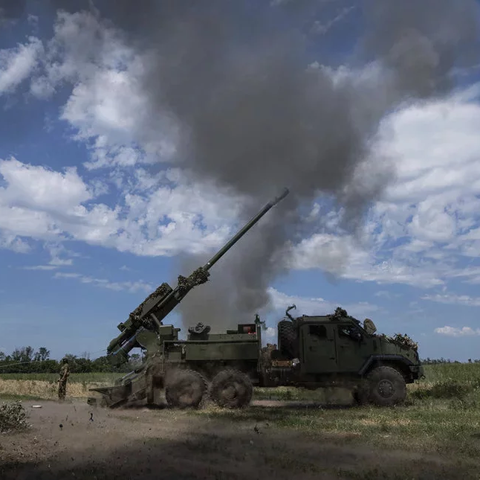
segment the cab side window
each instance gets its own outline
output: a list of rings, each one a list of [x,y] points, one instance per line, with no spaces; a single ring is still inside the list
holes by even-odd
[[[353,327],[349,326],[343,326],[339,328],[339,336],[343,337],[347,337],[351,339],[360,340],[362,336],[359,330]]]
[[[309,328],[309,334],[315,336],[319,338],[326,338],[327,336],[327,331],[325,326],[323,325],[310,325]]]
[[[351,328],[346,326],[344,326],[339,328],[339,332],[340,336],[344,336],[348,337],[351,336]]]

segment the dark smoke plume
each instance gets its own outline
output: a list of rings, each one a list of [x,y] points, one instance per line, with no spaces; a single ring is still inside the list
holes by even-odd
[[[320,195],[332,196],[345,208],[344,225],[359,229],[365,209],[380,196],[394,167],[384,160],[371,161],[370,143],[384,115],[405,101],[440,94],[451,88],[452,68],[472,62],[478,36],[477,6],[475,0],[368,0],[341,4],[342,9],[353,6],[366,29],[358,44],[356,60],[376,61],[375,74],[362,80],[353,75],[342,80],[334,79],[327,69],[311,65],[315,61],[322,65],[322,58],[315,58],[315,42],[327,41],[322,37],[309,38],[314,24],[327,24],[332,18],[321,18],[324,2],[207,0],[143,1],[141,11],[136,1],[95,1],[98,11],[123,29],[140,50],[151,52],[142,87],[152,103],[143,130],[153,137],[167,115],[181,130],[177,161],[199,179],[213,180],[248,199],[243,210],[242,222],[286,185],[292,193],[215,266],[210,283],[193,291],[179,308],[189,324],[200,320],[213,324],[230,324],[239,319],[250,320],[255,312],[268,304],[267,288],[284,270],[278,259],[288,241],[296,241],[298,233],[307,227],[298,214],[299,207],[309,206]],[[187,258],[182,264],[181,273],[186,274],[207,260],[203,258]]]
[[[23,15],[25,8],[26,4],[26,0],[0,0],[0,28],[6,24],[13,21],[17,20]]]
[[[395,0],[366,0],[365,5],[366,32],[364,43],[366,51],[382,61],[387,68],[393,73],[398,94],[402,95],[406,93],[421,97],[448,91],[454,86],[451,74],[454,67],[468,66],[478,62],[479,30],[478,3],[474,0],[427,0],[417,1],[409,0],[399,2]]]

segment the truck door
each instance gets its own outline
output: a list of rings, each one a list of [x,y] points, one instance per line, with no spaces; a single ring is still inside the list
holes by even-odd
[[[332,325],[307,324],[302,326],[303,366],[304,372],[309,374],[326,373],[337,371],[336,361],[335,338],[333,327]]]
[[[337,359],[339,371],[345,372],[358,371],[364,363],[365,359],[363,353],[364,340],[362,335],[359,330],[352,325],[342,325],[340,324],[336,326],[338,336],[336,340],[337,350]]]

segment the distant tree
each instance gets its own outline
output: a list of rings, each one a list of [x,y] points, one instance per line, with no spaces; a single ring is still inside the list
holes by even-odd
[[[13,351],[11,356],[13,361],[20,362],[31,362],[33,359],[34,349],[30,346],[26,346],[28,347],[23,347],[19,349],[17,348]]]
[[[2,362],[6,361],[7,355],[6,357],[5,353],[0,351],[0,362]]]
[[[45,361],[49,359],[50,355],[50,351],[45,348],[46,347],[40,347],[34,356],[34,361]]]

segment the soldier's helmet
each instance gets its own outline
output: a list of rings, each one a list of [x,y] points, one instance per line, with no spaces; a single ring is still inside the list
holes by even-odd
[[[62,359],[62,363],[68,363],[68,358],[64,357]]]

